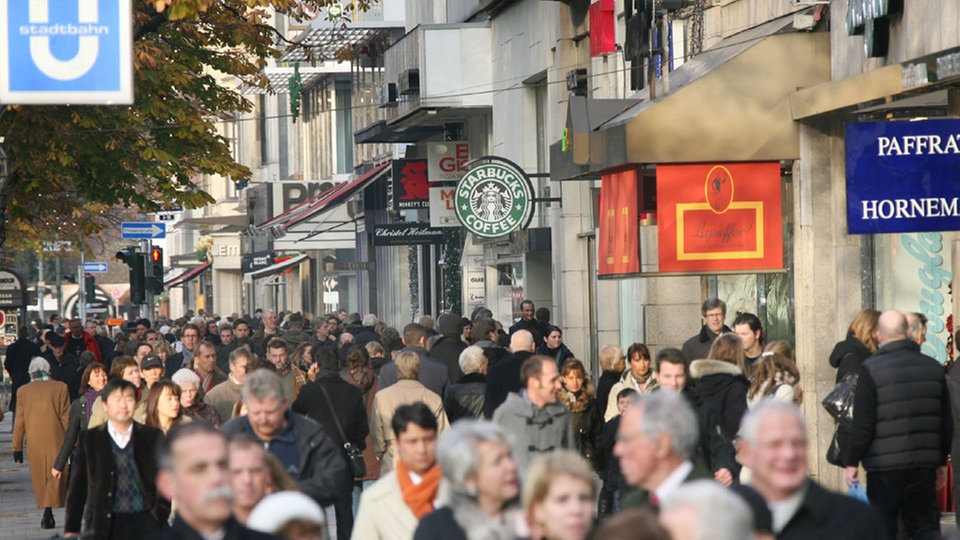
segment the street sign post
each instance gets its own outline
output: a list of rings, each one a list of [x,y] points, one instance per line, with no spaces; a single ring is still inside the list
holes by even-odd
[[[106,273],[108,270],[108,263],[104,262],[84,262],[84,273]]]
[[[121,228],[121,236],[125,239],[156,239],[165,238],[166,234],[166,224],[162,222],[158,223],[148,222],[123,222]]]
[[[131,0],[74,0],[70,1],[36,0],[0,0],[0,101],[9,104],[98,104],[113,105],[133,103],[133,29]]]

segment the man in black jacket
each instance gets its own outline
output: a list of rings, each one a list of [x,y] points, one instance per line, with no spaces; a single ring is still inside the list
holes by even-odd
[[[890,537],[896,537],[898,517],[902,519],[908,537],[916,539],[940,538],[939,512],[936,505],[936,486],[938,474],[943,474],[952,438],[952,417],[944,370],[937,361],[921,353],[916,342],[908,338],[908,324],[904,314],[896,311],[886,311],[881,314],[877,326],[878,349],[860,368],[854,403],[854,415],[848,451],[844,453],[846,460],[845,480],[849,486],[858,481],[858,464],[862,462],[868,474],[867,494],[872,504],[880,510]]]
[[[288,401],[284,393],[282,383],[276,374],[266,369],[259,369],[246,376],[242,390],[242,398],[249,414],[231,420],[222,426],[223,433],[229,437],[239,433],[243,433],[263,443],[266,448],[280,460],[288,474],[295,480],[300,490],[324,507],[334,503],[339,494],[350,491],[352,479],[342,449],[338,447],[320,424],[306,417],[288,410]]]
[[[81,433],[68,492],[65,531],[65,537],[81,533],[81,517],[85,526],[83,531],[95,540],[145,539],[166,526],[171,503],[158,493],[156,485],[157,466],[156,448],[163,435],[160,430],[134,422],[133,415],[137,402],[137,388],[129,381],[117,379],[108,383],[101,395],[108,418],[105,424]]]
[[[318,348],[313,351],[312,357],[318,368],[316,379],[302,387],[298,396],[291,406],[291,410],[303,414],[324,426],[327,434],[342,451],[344,461],[348,457],[343,444],[347,443],[362,451],[365,447],[365,439],[369,432],[369,425],[360,390],[342,378],[339,373],[338,357],[335,350],[328,348]],[[354,518],[352,510],[352,490],[340,493],[334,504],[338,540],[348,540],[352,533]],[[343,432],[338,429],[338,423]]]
[[[445,363],[448,368],[451,383],[457,383],[464,374],[459,364],[460,355],[467,346],[461,338],[463,329],[462,316],[448,312],[440,317],[438,323],[438,332],[441,336],[434,344],[430,351],[430,355],[434,358]]]
[[[510,354],[499,362],[489,367],[487,377],[483,408],[485,418],[491,419],[495,410],[506,400],[509,393],[514,392],[519,393],[525,383],[520,378],[520,369],[523,363],[535,353],[535,344],[533,335],[528,330],[519,330],[511,335]]]
[[[699,333],[688,339],[682,346],[682,351],[685,357],[690,361],[706,358],[715,339],[722,333],[733,332],[724,323],[726,315],[726,306],[725,302],[715,297],[711,297],[704,301],[701,307],[702,320],[703,324]]]
[[[16,394],[19,387],[30,382],[28,367],[33,357],[41,355],[40,347],[28,338],[28,326],[19,326],[18,331],[18,339],[7,348],[5,360],[2,367],[7,370],[12,380],[11,397],[9,408],[11,413],[15,413],[16,407]]]
[[[849,497],[825,489],[808,477],[806,428],[800,410],[795,404],[764,399],[744,416],[740,431],[742,443],[739,456],[752,473],[751,485],[764,499],[771,508],[773,532],[779,540],[804,540],[826,538],[857,540],[881,540],[887,537],[879,513],[868,505]]]

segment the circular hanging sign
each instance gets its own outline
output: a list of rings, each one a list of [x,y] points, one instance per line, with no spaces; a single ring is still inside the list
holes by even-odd
[[[507,159],[491,156],[485,156],[476,160],[472,163],[469,171],[465,173],[457,184],[455,198],[456,214],[460,222],[470,232],[480,237],[491,238],[503,236],[515,230],[527,227],[532,219],[533,211],[533,187],[529,178],[520,167]]]

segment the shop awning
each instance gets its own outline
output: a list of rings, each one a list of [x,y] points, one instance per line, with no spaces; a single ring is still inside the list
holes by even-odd
[[[674,163],[728,161],[767,161],[799,158],[799,128],[791,114],[789,97],[799,88],[809,87],[830,79],[829,32],[797,32],[792,30],[792,14],[758,26],[725,39],[670,73],[668,94],[655,100],[643,99],[590,133],[589,154],[589,170],[595,171],[633,163]],[[577,153],[574,162],[583,160]]]
[[[883,100],[902,93],[906,90],[903,85],[903,67],[899,63],[840,80],[825,82],[812,87],[799,89],[790,98],[794,119],[800,120],[878,100]]]
[[[341,183],[312,199],[305,208],[296,215],[285,221],[283,228],[288,229],[321,213],[325,210],[344,202],[354,194],[363,189],[378,179],[383,175],[389,173],[391,162],[387,162],[376,167],[353,180]]]
[[[270,266],[262,268],[245,275],[255,279],[268,277],[299,264],[309,257],[305,254],[301,254]]]
[[[244,228],[249,225],[249,216],[245,214],[230,214],[232,215],[209,216],[185,218],[181,220],[178,226],[186,228],[203,228],[233,226]]]
[[[194,267],[187,270],[176,277],[164,282],[164,287],[169,288],[176,287],[199,276],[211,267],[212,263],[208,262],[199,266]]]

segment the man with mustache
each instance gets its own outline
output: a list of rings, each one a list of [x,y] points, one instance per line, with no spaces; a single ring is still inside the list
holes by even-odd
[[[158,540],[173,539],[216,538],[224,540],[247,539],[251,540],[272,539],[277,537],[250,530],[240,524],[231,514],[231,501],[233,497],[228,468],[228,447],[226,437],[214,427],[204,422],[190,422],[174,426],[158,446],[158,463],[157,486],[164,497],[178,502],[173,526],[153,538]]]

